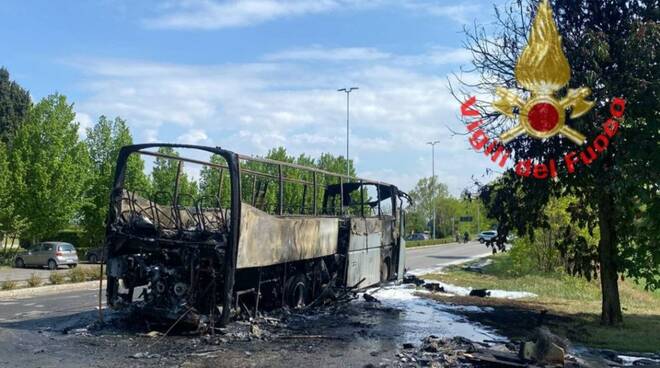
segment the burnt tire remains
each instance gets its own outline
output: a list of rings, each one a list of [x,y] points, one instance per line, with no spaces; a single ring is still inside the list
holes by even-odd
[[[288,307],[293,308],[300,308],[305,306],[309,301],[310,295],[309,284],[308,280],[306,276],[302,274],[298,274],[289,278],[287,284],[285,297],[285,301]]]

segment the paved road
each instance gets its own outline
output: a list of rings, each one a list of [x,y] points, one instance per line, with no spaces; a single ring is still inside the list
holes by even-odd
[[[420,274],[452,264],[460,263],[492,254],[491,248],[488,248],[484,245],[476,241],[472,241],[467,243],[452,243],[443,245],[408,249],[406,253],[406,268],[409,272]]]
[[[4,299],[0,296],[0,329],[3,324],[9,322],[34,319],[53,318],[69,315],[80,312],[98,310],[98,285],[81,290],[69,291],[45,294],[26,298],[18,298]],[[103,306],[105,306],[105,295],[103,295]]]
[[[95,310],[98,304],[98,289],[93,287],[86,290],[69,291],[18,299],[4,299],[0,296],[0,323],[26,319],[61,316],[83,311]],[[454,243],[437,246],[408,249],[406,256],[406,269],[415,273],[420,274],[451,264],[459,263],[490,254],[490,249],[477,242],[470,242],[463,244]],[[105,304],[105,294],[102,300]]]

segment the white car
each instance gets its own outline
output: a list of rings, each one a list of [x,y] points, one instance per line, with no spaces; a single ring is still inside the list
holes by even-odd
[[[480,243],[484,243],[493,240],[497,235],[497,231],[494,230],[491,230],[482,232],[478,235],[478,239]]]

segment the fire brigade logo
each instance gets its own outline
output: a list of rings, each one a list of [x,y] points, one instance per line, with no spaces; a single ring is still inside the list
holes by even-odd
[[[558,32],[548,0],[543,0],[540,4],[529,36],[528,43],[519,58],[515,70],[515,78],[520,85],[530,92],[529,98],[525,100],[514,91],[500,87],[495,90],[499,99],[492,104],[493,108],[510,118],[515,119],[515,112],[518,112],[518,124],[499,136],[504,145],[523,133],[538,139],[544,139],[560,134],[579,145],[584,143],[586,136],[566,125],[566,115],[569,110],[571,119],[579,117],[591,110],[595,102],[585,100],[591,93],[589,88],[568,89],[566,96],[558,98],[556,93],[568,84],[571,74],[570,66],[562,48],[561,37]]]

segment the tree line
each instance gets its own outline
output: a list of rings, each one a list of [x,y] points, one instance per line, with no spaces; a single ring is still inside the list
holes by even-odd
[[[440,182],[437,176],[420,179],[409,194],[413,203],[407,208],[406,219],[406,235],[418,232],[425,232],[432,233],[433,215],[435,209],[435,218],[436,238],[454,237],[458,234],[461,238],[466,231],[471,236],[479,232],[492,229],[495,225],[494,221],[488,217],[483,203],[475,197],[469,191],[465,191],[458,197],[450,195],[446,184]]]
[[[0,245],[6,258],[11,257],[13,241],[20,239],[22,244],[46,240],[62,240],[63,231],[72,230],[80,248],[99,246],[103,243],[111,184],[113,180],[118,152],[122,146],[133,144],[133,138],[126,121],[119,117],[112,119],[102,115],[81,137],[73,106],[63,94],[53,94],[33,103],[28,92],[11,79],[7,70],[0,67]],[[144,158],[132,154],[127,164],[125,187],[154,200],[154,193],[171,193],[179,168],[176,160],[159,157],[155,159],[150,173],[146,174]],[[221,171],[206,166],[201,169],[198,181],[182,171],[179,181],[179,191],[184,198],[216,197],[219,193],[228,199],[229,187],[225,185],[221,194],[219,186]],[[346,159],[326,152],[317,159],[303,154],[295,157],[287,153],[282,146],[268,151],[266,158],[320,168],[330,172],[345,173]],[[305,196],[307,203],[302,203],[302,188],[288,185],[284,189],[286,203],[294,203],[311,208],[311,194]],[[276,191],[272,184],[263,201],[272,209],[276,201]],[[248,162],[244,167],[263,172],[273,171],[275,167],[267,167],[260,163]],[[303,170],[292,170],[284,175],[312,181]],[[168,147],[161,147],[159,153],[170,156],[179,156],[178,152]],[[224,163],[221,157],[214,155],[210,158],[210,163]],[[248,200],[252,194],[249,185],[242,200]],[[329,184],[332,179],[320,177],[320,184]],[[348,161],[351,175],[355,175],[353,163]]]

